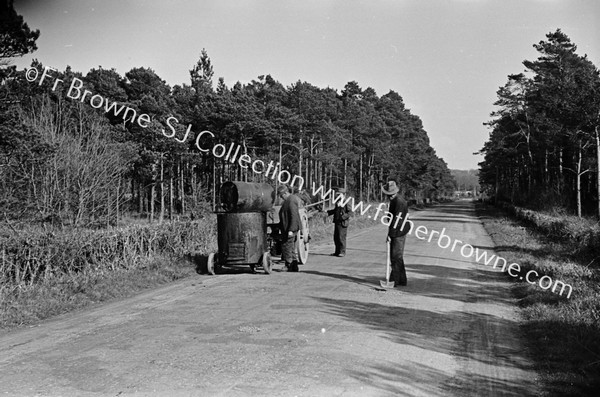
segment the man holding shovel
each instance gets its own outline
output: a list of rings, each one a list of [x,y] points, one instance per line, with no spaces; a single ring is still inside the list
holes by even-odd
[[[387,195],[390,202],[389,211],[393,216],[392,221],[390,224],[386,241],[389,244],[388,249],[389,260],[391,263],[391,273],[388,279],[394,282],[395,287],[407,286],[407,279],[403,257],[406,235],[410,230],[410,222],[404,222],[408,213],[408,206],[406,201],[398,195],[399,189],[395,181],[388,181],[388,183],[382,187],[382,192]]]

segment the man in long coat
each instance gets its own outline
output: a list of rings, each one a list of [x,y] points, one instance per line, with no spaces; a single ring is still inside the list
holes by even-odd
[[[382,187],[382,192],[387,195],[390,201],[389,211],[393,216],[392,221],[388,229],[388,233],[386,241],[390,244],[390,258],[392,271],[389,278],[395,282],[395,286],[400,287],[407,285],[407,278],[405,269],[405,265],[403,257],[406,235],[410,230],[410,222],[404,222],[408,213],[408,206],[406,201],[399,196],[399,189],[395,181],[390,181]]]
[[[279,212],[280,225],[282,236],[282,258],[285,263],[284,271],[294,272],[298,272],[297,243],[297,236],[301,226],[301,220],[299,210],[301,203],[299,197],[290,193],[289,187],[282,185],[277,188],[277,195],[284,200]]]
[[[351,210],[349,204],[341,205],[342,197],[336,203],[335,208],[327,211],[328,215],[329,216],[333,215],[334,231],[334,236],[335,252],[331,254],[333,256],[344,257],[346,252],[346,242],[347,232]],[[339,195],[345,195],[346,191],[343,187],[336,190]]]

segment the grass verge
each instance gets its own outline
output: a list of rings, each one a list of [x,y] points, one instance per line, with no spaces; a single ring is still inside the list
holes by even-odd
[[[523,321],[522,329],[530,348],[544,387],[543,396],[597,396],[600,389],[600,272],[597,266],[589,266],[598,261],[589,254],[583,254],[581,249],[570,240],[551,238],[514,219],[507,212],[481,203],[477,208],[486,229],[496,245],[495,251],[510,262],[519,263],[525,271],[533,270],[572,285],[573,292],[570,298],[561,297],[536,285],[515,281],[513,291],[519,300]]]
[[[195,274],[195,268],[186,262],[165,257],[156,257],[151,259],[147,259],[135,268],[123,268],[104,272],[86,271],[63,275],[49,279],[43,283],[12,285],[0,285],[0,328],[11,328],[33,324],[45,319],[102,302],[129,297],[143,290],[154,287]]]

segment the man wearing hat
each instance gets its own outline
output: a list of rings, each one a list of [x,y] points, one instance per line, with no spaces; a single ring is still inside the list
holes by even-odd
[[[347,229],[348,228],[351,211],[349,204],[342,205],[342,202],[346,193],[345,188],[336,189],[337,194],[342,196],[336,202],[335,208],[327,211],[328,216],[333,215],[334,231],[334,236],[335,252],[330,255],[332,256],[345,257]]]
[[[287,186],[281,184],[277,189],[277,195],[284,200],[279,212],[280,226],[282,234],[282,258],[285,263],[284,271],[294,272],[298,272],[297,247],[297,235],[301,225],[301,221],[299,213],[300,202],[300,198],[292,194]]]
[[[404,222],[408,213],[408,206],[406,201],[398,195],[399,189],[395,181],[389,181],[382,188],[382,192],[390,199],[389,211],[393,216],[392,221],[389,226],[388,233],[386,241],[390,243],[390,259],[392,271],[389,279],[394,281],[396,286],[407,286],[407,280],[403,255],[405,243],[406,235],[410,230],[410,222]]]

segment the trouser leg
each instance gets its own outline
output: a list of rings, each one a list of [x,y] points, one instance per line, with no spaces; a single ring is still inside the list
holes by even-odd
[[[390,279],[394,281],[396,285],[407,285],[407,278],[406,274],[404,261],[403,256],[404,249],[406,236],[398,237],[391,238],[390,245],[390,258],[392,271],[390,277]]]
[[[282,258],[287,266],[290,266],[292,263],[297,262],[297,232],[295,232],[293,236],[289,236],[285,233],[282,239]]]
[[[339,254],[345,254],[346,250],[346,246],[347,228],[345,227],[339,226],[335,226],[339,229],[338,233],[339,239]]]
[[[336,255],[340,253],[340,232],[339,230],[340,228],[338,224],[334,225],[334,239],[335,249],[334,254],[336,254]]]

